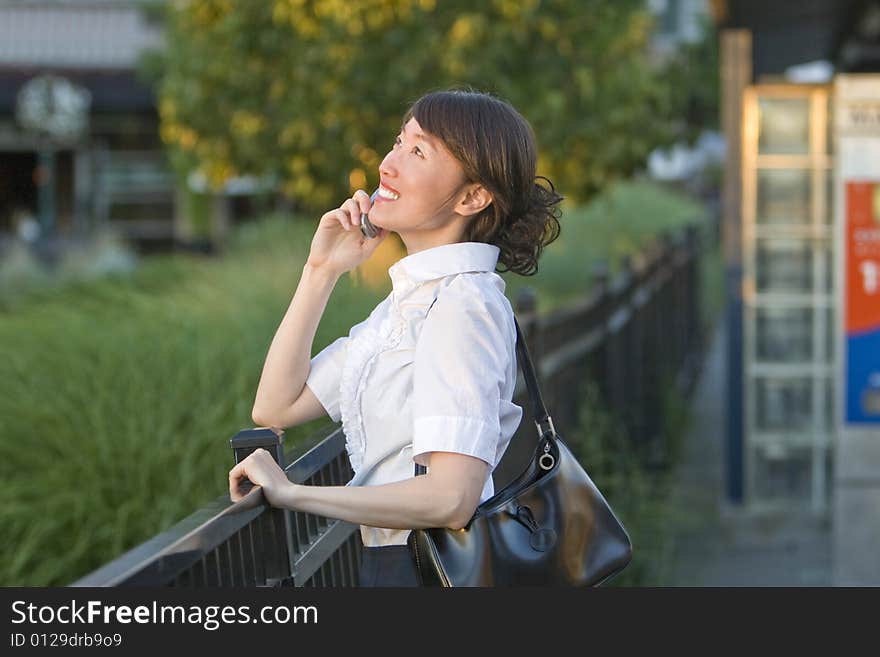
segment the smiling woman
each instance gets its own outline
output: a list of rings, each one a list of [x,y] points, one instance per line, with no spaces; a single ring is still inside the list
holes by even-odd
[[[502,249],[499,258],[507,270],[524,275],[534,275],[542,248],[558,237],[560,229],[557,205],[562,199],[550,183],[550,191],[536,182],[537,149],[532,128],[509,104],[485,94],[471,92],[449,91],[429,94],[421,98],[406,112],[401,129],[391,150],[380,165],[379,199],[369,216],[372,223],[397,232],[411,254],[429,246],[437,240],[444,243],[457,241],[491,243]],[[418,192],[416,199],[399,202],[411,189]],[[419,224],[410,221],[411,216],[423,219]]]
[[[380,186],[373,202],[363,189],[321,218],[297,290],[269,348],[255,400],[252,419],[261,426],[292,427],[326,414],[344,427],[347,452],[356,477],[345,487],[293,485],[267,453],[256,452],[229,471],[230,498],[240,500],[239,482],[244,476],[263,488],[269,504],[359,523],[364,547],[360,584],[367,586],[419,585],[407,542],[413,528],[465,527],[479,504],[494,495],[493,473],[521,420],[522,408],[512,402],[516,378],[516,332],[512,309],[504,293],[505,283],[496,271],[499,261],[516,274],[533,275],[543,247],[559,236],[559,194],[536,183],[537,148],[529,123],[508,103],[482,92],[451,90],[424,95],[406,113],[400,133],[379,167]],[[400,236],[408,254],[388,268],[394,290],[364,320],[310,359],[316,329],[338,277],[367,260],[392,230]],[[370,240],[359,231],[360,216],[366,212],[379,233]],[[427,468],[426,476],[414,476],[415,464]]]

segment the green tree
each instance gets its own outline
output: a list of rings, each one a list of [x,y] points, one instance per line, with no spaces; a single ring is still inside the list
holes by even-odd
[[[702,25],[702,37],[695,42],[682,44],[663,65],[662,76],[665,91],[669,94],[668,109],[669,123],[676,137],[691,144],[697,139],[702,131],[707,129],[718,130],[720,117],[720,93],[718,35],[714,25],[706,18]]]
[[[378,166],[396,136],[404,109],[426,91],[465,85],[494,94],[512,102],[534,126],[540,147],[539,174],[547,175],[572,202],[585,202],[612,179],[632,174],[655,146],[670,141],[670,126],[664,121],[670,101],[658,71],[648,61],[645,46],[652,25],[641,0],[492,0],[480,3],[462,0],[278,0],[262,2],[234,2],[230,0],[171,1],[166,7],[167,45],[161,60],[160,102],[161,134],[179,171],[201,170],[216,189],[233,175],[275,176],[279,191],[306,211],[324,211],[358,188],[372,188],[378,180]]]

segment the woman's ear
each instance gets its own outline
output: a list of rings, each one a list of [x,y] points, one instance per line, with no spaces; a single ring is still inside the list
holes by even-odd
[[[464,199],[461,201],[460,206],[464,215],[469,216],[477,214],[490,205],[493,200],[492,194],[484,187],[480,183],[475,183],[468,191]]]

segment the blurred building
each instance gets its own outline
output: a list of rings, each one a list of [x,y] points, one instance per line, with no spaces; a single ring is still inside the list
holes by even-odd
[[[880,134],[880,0],[809,0],[787,1],[729,0],[715,4],[721,28],[722,121],[727,144],[724,196],[724,242],[728,296],[727,499],[756,513],[807,508],[831,521],[835,582],[844,585],[880,584],[880,380]]]
[[[172,238],[175,195],[173,180],[158,136],[158,117],[151,88],[136,73],[141,53],[162,46],[160,28],[150,22],[141,10],[147,3],[136,0],[0,0],[0,234],[32,238],[38,234],[63,238],[85,234],[98,224],[111,223],[126,237],[142,243],[166,243]]]
[[[710,0],[646,0],[648,10],[655,16],[656,24],[651,41],[652,47],[656,53],[666,53],[675,50],[680,44],[697,42],[704,37],[704,26],[713,24],[717,3]]]

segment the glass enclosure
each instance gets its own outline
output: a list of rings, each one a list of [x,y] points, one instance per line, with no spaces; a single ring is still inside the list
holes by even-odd
[[[833,350],[835,306],[833,295],[832,171],[829,87],[814,85],[755,85],[746,91],[744,111],[743,176],[743,252],[745,451],[746,504],[752,508],[806,505],[823,512],[828,509],[834,403],[833,388]]]

